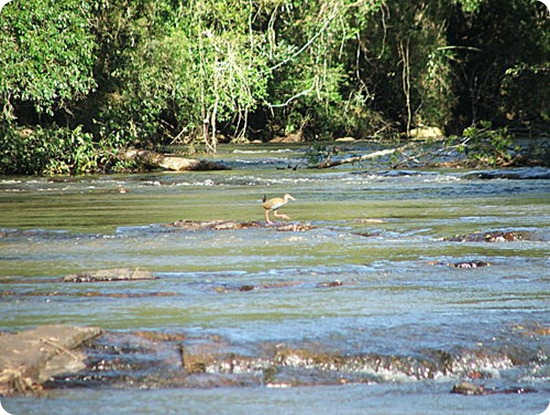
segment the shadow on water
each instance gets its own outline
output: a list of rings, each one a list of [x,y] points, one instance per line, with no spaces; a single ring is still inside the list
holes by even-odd
[[[107,332],[84,348],[89,356],[86,371],[56,378],[49,385],[48,400],[39,399],[41,411],[79,414],[83,406],[117,414],[116,404],[128,408],[152,406],[143,413],[175,413],[183,402],[192,413],[293,413],[334,413],[334,401],[344,413],[374,413],[383,404],[393,413],[410,413],[411,406],[422,408],[418,413],[455,413],[454,408],[465,408],[463,413],[541,413],[548,394],[550,244],[549,186],[546,169],[494,172],[358,170],[354,167],[324,171],[283,169],[304,154],[275,148],[266,153],[236,151],[227,157],[234,170],[209,173],[167,173],[73,178],[69,180],[4,178],[0,180],[0,307],[3,330],[17,330],[42,324],[59,323],[100,326]],[[83,271],[120,267],[152,270],[156,280],[67,283],[61,277]],[[301,226],[284,230],[263,224],[262,195],[278,196],[289,192],[297,199],[280,210]],[[464,379],[484,385],[487,391],[512,391],[516,394],[488,394],[473,401],[449,393],[454,383]],[[224,229],[188,229],[170,225],[179,220],[197,222],[218,220],[260,224],[256,226]],[[36,398],[9,398],[3,406],[14,413],[36,413]]]

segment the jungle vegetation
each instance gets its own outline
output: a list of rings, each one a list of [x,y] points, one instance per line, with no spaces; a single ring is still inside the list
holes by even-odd
[[[280,136],[294,135],[311,142],[346,136],[377,139],[397,136],[419,126],[438,127],[448,135],[462,136],[490,126],[498,132],[544,135],[550,131],[550,13],[538,0],[69,0],[13,0],[3,7],[0,17],[0,174],[73,174],[124,170],[132,166],[117,155],[129,147],[154,149],[177,143],[190,151],[216,152],[217,142],[267,141]]]

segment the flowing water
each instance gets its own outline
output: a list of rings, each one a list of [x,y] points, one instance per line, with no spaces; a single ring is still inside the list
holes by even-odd
[[[220,157],[233,169],[219,172],[163,173],[69,178],[0,178],[0,330],[13,331],[53,323],[100,326],[106,334],[88,348],[89,368],[81,375],[55,379],[44,397],[2,398],[2,406],[12,414],[429,414],[541,414],[550,400],[550,288],[550,183],[548,169],[524,169],[480,175],[470,171],[440,170],[389,171],[377,165],[354,166],[327,171],[285,168],[297,164],[303,150],[248,146],[228,148]],[[280,196],[288,192],[297,199],[281,210],[295,222],[311,224],[311,230],[283,232],[274,227],[225,230],[188,230],[165,226],[179,219],[201,221],[219,219],[243,222],[264,220],[261,196]],[[61,277],[83,271],[118,267],[148,269],[158,278],[153,280],[94,283],[61,283]],[[489,393],[480,397],[451,394],[452,386],[463,379],[482,384]],[[198,362],[199,371],[183,370],[180,352],[185,348]]]

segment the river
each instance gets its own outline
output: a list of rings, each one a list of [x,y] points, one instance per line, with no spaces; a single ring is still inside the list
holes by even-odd
[[[390,170],[374,163],[327,170],[293,169],[303,156],[303,147],[227,146],[218,157],[232,167],[231,171],[89,176],[72,178],[0,177],[0,330],[13,331],[53,323],[100,326],[106,334],[88,349],[89,365],[84,374],[58,378],[47,387],[46,396],[1,398],[3,407],[12,414],[383,414],[541,414],[550,402],[550,257],[550,169],[530,168],[501,171],[441,170]],[[297,199],[280,210],[297,223],[312,225],[305,231],[281,231],[267,226],[228,230],[188,230],[165,226],[179,220],[264,221],[261,196],[280,196],[288,192]],[[89,270],[118,267],[148,269],[158,278],[153,280],[95,283],[61,283],[62,276]],[[483,385],[488,394],[471,396],[450,393],[456,383],[464,380]],[[198,370],[182,370],[179,353],[186,348]]]

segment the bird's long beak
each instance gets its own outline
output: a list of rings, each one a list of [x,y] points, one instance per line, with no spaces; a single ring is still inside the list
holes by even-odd
[[[288,198],[292,200],[296,200],[293,196],[289,195],[288,194]]]

